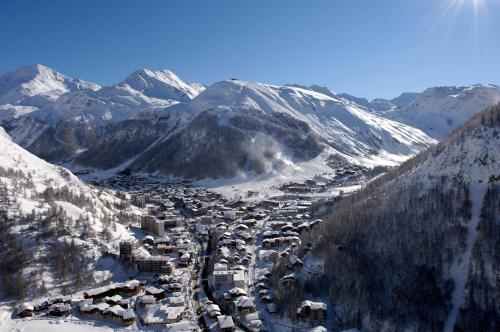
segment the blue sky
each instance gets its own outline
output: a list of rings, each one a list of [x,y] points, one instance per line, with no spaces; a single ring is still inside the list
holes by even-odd
[[[474,10],[476,0],[258,0],[143,1],[107,0],[67,1],[66,0],[0,1],[0,73],[33,63],[43,63],[68,75],[107,85],[118,82],[134,70],[145,67],[153,69],[169,68],[184,79],[208,84],[233,77],[245,80],[279,84],[293,83],[324,85],[337,92],[345,92],[364,97],[393,97],[404,91],[421,91],[429,86],[483,83],[500,83],[500,0],[483,0],[479,10]],[[450,4],[461,1],[463,5],[461,10]]]

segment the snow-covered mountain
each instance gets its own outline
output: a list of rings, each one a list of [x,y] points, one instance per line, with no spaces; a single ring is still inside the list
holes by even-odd
[[[214,177],[231,177],[243,172],[260,172],[272,170],[284,164],[309,160],[315,157],[324,149],[373,164],[394,165],[436,142],[417,129],[380,117],[354,103],[305,88],[286,86],[277,86],[232,80],[215,83],[189,102],[180,103],[160,111],[150,112],[111,129],[100,144],[85,152],[77,161],[82,165],[103,168],[127,167],[134,171],[195,178]],[[144,127],[151,128],[146,136],[137,133],[144,133]],[[137,142],[147,143],[147,149],[135,144]]]
[[[15,141],[39,156],[52,161],[60,161],[74,156],[77,151],[88,148],[110,124],[119,122],[135,116],[138,112],[167,107],[180,102],[188,101],[204,89],[203,85],[187,83],[183,81],[170,71],[166,70],[156,72],[145,69],[134,72],[122,82],[110,87],[101,87],[97,85],[68,77],[42,65],[35,65],[5,74],[0,79],[0,102],[7,103],[0,106],[0,121]]]
[[[129,88],[140,92],[146,96],[161,99],[169,99],[179,101],[187,101],[195,97],[204,90],[204,86],[196,83],[187,83],[183,81],[176,75],[172,72],[166,69],[159,71],[153,71],[146,69],[141,69],[131,74],[122,82],[118,86],[126,89]]]
[[[500,259],[498,255],[500,228],[500,134],[500,104],[475,115],[438,144],[421,153],[336,205],[331,214],[320,227],[302,237],[303,246],[312,245],[312,251],[301,256],[305,266],[311,261],[324,263],[324,268],[315,279],[310,279],[310,270],[303,270],[296,274],[297,282],[293,287],[294,294],[299,294],[298,298],[322,298],[338,310],[332,322],[331,330],[340,330],[354,327],[367,330],[462,331],[498,331],[500,319],[500,288],[498,282]],[[297,304],[287,301],[290,287],[278,286],[276,302],[285,306],[284,312],[292,312]]]
[[[24,288],[15,290],[2,287],[0,291],[6,292],[4,299],[10,297],[40,295],[47,291],[60,291],[62,287],[79,286],[112,277],[114,265],[108,258],[102,257],[103,253],[116,251],[117,240],[131,237],[126,227],[116,222],[119,210],[113,207],[121,201],[109,192],[96,189],[83,183],[67,169],[52,165],[33,155],[13,142],[4,129],[0,126],[0,235],[2,245],[0,271],[0,277],[4,287],[6,282],[15,282],[16,287]]]
[[[385,115],[389,118],[420,129],[430,136],[437,139],[442,138],[473,115],[479,112],[485,108],[500,101],[500,87],[493,85],[474,85],[456,87],[450,86],[436,87],[428,89],[416,97],[413,102],[405,107],[396,110]]]
[[[405,107],[412,103],[417,97],[420,93],[406,92],[399,96],[389,100],[389,99],[378,98],[370,101],[365,98],[356,97],[345,93],[339,94],[336,96],[356,103],[368,109],[377,113],[381,114],[401,108]]]
[[[277,112],[286,114],[307,124],[315,134],[340,152],[353,156],[383,156],[388,160],[400,160],[417,152],[434,142],[420,131],[393,121],[389,121],[365,110],[357,104],[348,102],[340,98],[300,87],[278,86],[233,80],[215,83],[187,105],[178,105],[179,108],[183,107],[194,113],[217,107],[226,107],[234,110],[240,108],[252,108],[267,113]]]
[[[52,69],[42,65],[36,64],[37,65],[28,66],[9,72],[0,76],[0,104],[6,104],[28,106],[43,107],[58,99],[62,95],[67,92],[84,91],[97,91],[100,87],[96,84],[77,79],[70,78]]]

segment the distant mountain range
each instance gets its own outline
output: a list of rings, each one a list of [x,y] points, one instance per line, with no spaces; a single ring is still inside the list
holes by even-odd
[[[500,99],[500,88],[490,85],[452,88],[432,88],[421,94],[405,93],[392,100],[377,99],[372,101],[343,94],[336,94],[324,87],[280,86],[232,80],[218,82],[206,88],[201,84],[185,82],[168,70],[154,71],[143,69],[130,74],[124,81],[109,87],[101,87],[96,84],[70,78],[42,65],[33,65],[0,76],[0,121],[14,141],[35,154],[51,162],[70,162],[71,166],[119,171],[144,172],[194,179],[211,178],[227,178],[243,173],[258,174],[318,158],[325,160],[332,154],[340,154],[354,162],[375,165],[396,165],[429,146],[473,114]]]

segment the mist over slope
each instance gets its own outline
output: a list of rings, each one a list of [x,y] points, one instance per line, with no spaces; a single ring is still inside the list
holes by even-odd
[[[193,179],[231,177],[243,172],[260,173],[280,168],[280,165],[312,159],[325,149],[355,158],[371,160],[375,163],[394,165],[436,142],[418,130],[378,116],[353,103],[301,87],[278,86],[231,80],[215,83],[189,102],[177,104],[162,110],[142,113],[125,124],[113,127],[95,147],[82,154],[77,160],[80,165],[102,168],[125,167],[133,171],[185,177]],[[140,141],[149,144],[145,151],[134,144],[135,148],[129,149],[120,144],[119,137],[127,137],[125,142]],[[152,132],[145,141],[139,134],[147,122],[151,123]],[[112,152],[111,145],[125,152],[106,156],[102,151]]]
[[[106,87],[68,77],[44,66],[35,65],[5,74],[0,77],[0,115],[0,122],[15,142],[47,161],[94,169],[145,173],[194,179],[213,178],[229,178],[241,174],[258,174],[280,169],[284,166],[314,159],[324,151],[326,160],[328,155],[339,154],[356,163],[371,165],[395,166],[431,145],[471,115],[495,101],[500,94],[497,87],[487,86],[432,88],[421,94],[405,93],[391,100],[377,99],[370,101],[345,94],[335,94],[326,88],[317,86],[306,87],[297,85],[281,86],[232,80],[218,82],[207,88],[200,84],[185,82],[169,70],[155,71],[144,69],[135,71],[120,83]],[[199,167],[209,162],[210,167]]]

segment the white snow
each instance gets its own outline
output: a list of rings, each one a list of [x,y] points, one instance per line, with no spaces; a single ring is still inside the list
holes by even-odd
[[[437,87],[428,89],[421,94],[408,106],[396,111],[388,113],[384,116],[420,129],[430,136],[437,139],[443,138],[459,125],[463,123],[473,115],[496,103],[500,102],[500,87],[492,85],[475,85],[471,86],[449,87]]]
[[[411,127],[379,116],[368,111],[362,107],[346,100],[299,87],[279,86],[233,80],[219,82],[209,87],[190,102],[186,104],[179,104],[165,110],[166,114],[172,115],[177,112],[195,115],[208,109],[218,109],[226,111],[230,109],[237,113],[242,108],[251,108],[260,110],[267,113],[277,112],[287,114],[308,124],[314,133],[327,141],[338,151],[350,156],[362,157],[375,160],[381,157],[386,161],[398,163],[437,142],[420,131]]]
[[[473,248],[477,238],[477,229],[480,219],[481,209],[483,204],[483,200],[487,190],[487,185],[483,183],[473,183],[470,187],[469,199],[472,203],[471,214],[470,220],[467,224],[467,228],[466,247],[464,252],[460,257],[456,257],[452,265],[449,273],[454,282],[455,287],[453,291],[451,300],[452,308],[445,323],[444,332],[453,332],[455,323],[463,300],[465,287],[468,280],[471,256]]]

